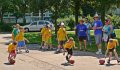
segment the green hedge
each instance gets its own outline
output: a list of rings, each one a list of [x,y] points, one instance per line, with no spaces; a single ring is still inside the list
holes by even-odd
[[[13,28],[12,28],[14,24],[15,26],[15,23],[7,23],[9,24],[1,23],[0,21],[0,32],[11,32]],[[22,23],[19,25],[23,26],[26,25]]]
[[[14,24],[6,24],[0,23],[0,32],[8,32],[12,31],[12,25]]]

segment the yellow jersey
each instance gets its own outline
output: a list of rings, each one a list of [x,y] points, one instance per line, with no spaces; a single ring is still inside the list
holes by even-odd
[[[42,41],[45,41],[45,35],[46,27],[44,27],[43,29],[42,27],[41,33],[42,37]]]
[[[44,35],[46,28],[47,27],[43,27],[41,31],[41,34]]]
[[[52,37],[52,33],[51,29],[46,29],[43,37],[45,38],[45,41],[49,41],[47,40],[50,39]]]
[[[8,47],[8,52],[11,53],[11,52],[16,50],[16,45],[13,45],[11,42]]]
[[[66,34],[67,36],[66,29],[61,27],[61,29],[60,27],[57,33],[58,42],[59,41],[65,41],[66,39]]]
[[[75,41],[70,41],[72,42],[69,41],[65,43],[64,48],[69,48],[70,49],[75,46]]]
[[[24,41],[24,32],[22,31],[20,31],[18,35],[16,37],[16,41]]]
[[[113,41],[112,42],[108,42],[107,49],[111,49],[114,48],[119,44],[117,39],[112,39]]]

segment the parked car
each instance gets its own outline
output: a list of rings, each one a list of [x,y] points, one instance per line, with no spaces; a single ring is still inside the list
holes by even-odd
[[[40,21],[35,21],[31,23],[28,25],[23,26],[26,32],[33,31],[39,31],[44,27],[49,24],[50,25],[52,30],[54,30],[54,26],[53,23],[50,22],[45,20],[38,20]]]

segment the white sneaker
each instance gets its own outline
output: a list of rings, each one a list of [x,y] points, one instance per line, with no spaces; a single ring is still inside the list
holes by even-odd
[[[99,51],[97,51],[96,54],[99,54]]]
[[[96,54],[102,54],[102,52],[98,51],[97,50]]]
[[[102,54],[102,52],[99,52],[99,54]]]

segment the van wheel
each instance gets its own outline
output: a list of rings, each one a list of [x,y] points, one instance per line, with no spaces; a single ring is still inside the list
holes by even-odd
[[[25,32],[29,32],[29,29],[27,28],[25,28]]]
[[[40,28],[40,33],[42,29],[43,28]]]

